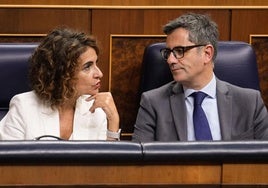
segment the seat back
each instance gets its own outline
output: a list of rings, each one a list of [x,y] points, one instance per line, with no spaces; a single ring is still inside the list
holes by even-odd
[[[220,79],[241,87],[248,88],[252,88],[258,90],[260,90],[257,65],[255,52],[252,47],[248,43],[236,41],[219,41],[218,44],[218,53],[215,62],[215,66],[214,71],[216,76]],[[142,67],[142,72],[140,89],[140,93],[152,89],[159,87],[173,80],[172,75],[166,62],[162,57],[160,53],[160,49],[166,47],[166,43],[156,43],[152,44],[145,49],[143,58]]]
[[[30,57],[37,45],[36,43],[0,43],[0,121],[7,112],[9,108],[9,103],[11,98],[15,95],[19,93],[25,92],[30,90],[28,78],[28,61]]]

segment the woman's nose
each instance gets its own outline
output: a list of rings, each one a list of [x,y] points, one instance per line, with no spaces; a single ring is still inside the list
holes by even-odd
[[[102,72],[99,68],[100,67],[95,67],[95,72],[96,70],[95,74],[97,77],[102,78],[103,77],[103,73]]]

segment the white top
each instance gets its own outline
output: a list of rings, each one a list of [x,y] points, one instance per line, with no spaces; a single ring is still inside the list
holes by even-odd
[[[53,109],[49,106],[40,101],[36,94],[32,91],[20,94],[13,97],[10,102],[9,110],[5,117],[1,120],[0,125],[0,140],[32,140],[40,136],[45,135],[51,135],[55,136],[60,137],[59,113],[57,109]],[[107,124],[106,114],[104,112],[101,108],[97,108],[94,113],[90,113],[89,109],[92,105],[93,101],[84,101],[89,95],[85,95],[78,98],[75,110],[73,128],[73,132],[69,140],[106,140]]]

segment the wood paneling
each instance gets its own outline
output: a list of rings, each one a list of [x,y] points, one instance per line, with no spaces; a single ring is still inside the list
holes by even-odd
[[[85,0],[63,0],[37,0],[39,1],[33,0],[1,0],[1,4],[18,5],[84,5],[95,6],[99,5],[108,6],[160,6],[158,5],[165,6],[175,6],[173,5],[180,6],[225,6],[259,6],[268,5],[268,2],[264,0],[236,0],[238,1],[230,0],[219,1],[211,0],[186,0],[188,1],[182,0],[166,0],[162,1],[148,0]]]
[[[35,186],[61,186],[74,187],[78,186],[107,187],[151,187],[157,185],[161,187],[186,187],[190,185],[193,187],[245,187],[267,187],[268,181],[268,176],[267,172],[268,168],[268,164],[263,163],[255,164],[248,163],[242,164],[231,164],[227,163],[219,164],[204,164],[196,162],[195,164],[163,164],[159,165],[147,164],[131,164],[96,165],[92,164],[76,165],[75,164],[69,165],[58,164],[44,165],[19,165],[15,164],[11,165],[0,165],[0,187],[3,186]]]
[[[267,22],[268,14],[268,10],[232,10],[231,35],[231,40],[237,40],[242,41],[249,42],[250,36],[250,34],[268,34],[268,26]]]
[[[258,69],[260,84],[261,89],[262,97],[268,109],[268,106],[268,64],[268,32],[267,35],[262,37],[255,35],[251,35],[251,39],[250,41],[252,46],[256,53],[256,56],[258,64]]]
[[[266,185],[267,187],[268,179],[268,164],[223,164],[222,171],[222,180],[223,184],[228,185]]]
[[[189,184],[202,185],[219,185],[221,182],[221,165],[207,164],[203,165],[199,164],[182,165],[178,164],[170,165],[140,165],[136,164],[130,165],[115,164],[113,165],[0,165],[0,185],[18,186],[21,185],[66,185],[70,186],[87,185],[93,185],[97,186],[104,185],[114,185],[125,187],[133,185],[170,185],[172,184],[176,185],[180,184],[185,185]]]
[[[91,10],[61,9],[16,9],[18,8],[11,9],[7,9],[3,8],[5,9],[0,9],[0,33],[3,34],[7,33],[16,34],[42,34],[46,33],[55,27],[64,25],[65,26],[76,28],[87,32],[91,31]]]
[[[139,92],[140,86],[141,75],[142,59],[145,47],[153,43],[165,41],[165,36],[147,36],[143,35],[129,36],[120,36],[121,35],[112,37],[111,54],[110,61],[111,65],[110,90],[112,93],[117,106],[120,117],[120,123],[123,128],[123,133],[132,133],[138,110],[140,98]]]

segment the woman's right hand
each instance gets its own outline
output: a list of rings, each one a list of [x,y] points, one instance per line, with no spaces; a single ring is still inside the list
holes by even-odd
[[[107,129],[113,132],[118,132],[119,128],[119,122],[120,120],[118,112],[114,101],[111,93],[109,92],[100,92],[95,95],[91,96],[85,100],[89,101],[94,100],[94,102],[89,111],[94,112],[96,108],[102,108],[104,112],[105,112],[107,117],[108,125]]]

